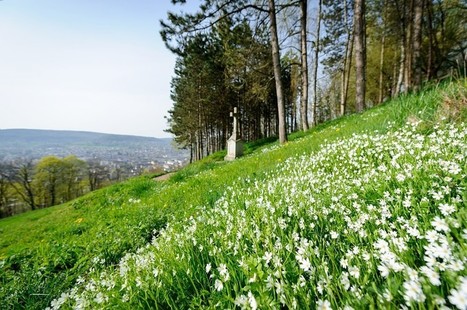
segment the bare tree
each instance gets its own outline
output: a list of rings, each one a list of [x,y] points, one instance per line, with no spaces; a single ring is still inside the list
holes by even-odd
[[[34,166],[31,160],[27,161],[19,164],[14,167],[15,171],[12,175],[11,183],[14,189],[24,202],[33,210],[37,209],[36,200],[36,196],[35,191],[33,186],[33,182]]]

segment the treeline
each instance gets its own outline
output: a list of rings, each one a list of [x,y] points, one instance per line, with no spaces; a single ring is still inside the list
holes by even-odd
[[[451,76],[466,76],[467,48],[467,6],[465,1],[455,0],[436,1],[432,0],[346,0],[342,1],[318,0],[313,2],[304,0],[272,0],[256,1],[204,0],[197,13],[169,13],[167,20],[161,21],[162,29],[161,34],[168,48],[178,56],[172,86],[173,107],[168,118],[170,129],[180,146],[191,150],[191,160],[197,160],[223,148],[231,131],[229,112],[236,106],[239,111],[239,130],[243,139],[249,141],[271,136],[278,136],[281,143],[287,142],[287,133],[297,130],[304,130],[326,120],[361,111],[399,94],[418,90],[425,82]]]
[[[128,178],[131,174],[132,167],[127,167],[123,164],[111,166],[101,164],[99,161],[85,161],[73,156],[61,158],[53,156],[46,156],[38,161],[24,160],[8,163],[0,163],[0,218],[9,216],[30,210],[34,210],[52,206],[69,201],[89,192]]]

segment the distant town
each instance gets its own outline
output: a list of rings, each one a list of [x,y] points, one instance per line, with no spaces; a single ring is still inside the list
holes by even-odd
[[[14,130],[0,130],[0,218],[9,216],[30,210],[34,210],[56,205],[72,200],[87,193],[120,181],[143,174],[156,175],[177,170],[188,162],[188,152],[178,149],[173,144],[172,139],[159,139],[146,137],[115,135],[87,132],[34,130],[16,129]]]
[[[162,170],[167,172],[176,170],[186,164],[189,158],[188,151],[178,149],[170,138],[161,139],[137,136],[115,135],[87,132],[63,131],[35,130],[15,129],[13,130],[0,130],[0,162],[6,163],[21,160],[28,160],[37,161],[46,156],[66,157],[72,155],[84,161],[97,163],[108,168],[109,171],[119,170],[128,176],[135,176],[147,171],[158,171]]]

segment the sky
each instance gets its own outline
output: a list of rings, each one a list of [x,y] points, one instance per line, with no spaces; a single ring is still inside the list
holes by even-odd
[[[35,129],[74,130],[158,137],[171,137],[163,130],[167,128],[167,111],[173,106],[170,97],[170,85],[176,58],[165,46],[159,34],[159,20],[167,17],[167,11],[195,11],[199,1],[190,1],[190,6],[175,6],[166,0],[3,0],[0,3],[0,129],[22,128]]]

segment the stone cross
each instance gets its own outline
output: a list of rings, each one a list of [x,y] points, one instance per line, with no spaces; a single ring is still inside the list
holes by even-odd
[[[234,108],[233,112],[230,112],[230,117],[234,118],[233,119],[233,131],[231,137],[228,139],[227,144],[227,155],[223,158],[228,161],[235,160],[237,157],[242,156],[243,152],[243,143],[241,139],[237,138],[238,128],[237,122],[238,112],[237,107],[234,107]]]
[[[230,112],[230,117],[233,117],[233,130],[231,138],[232,139],[236,140],[237,138],[237,118],[238,116],[237,107],[234,107],[234,108],[233,112]]]

